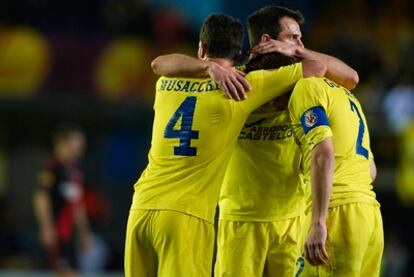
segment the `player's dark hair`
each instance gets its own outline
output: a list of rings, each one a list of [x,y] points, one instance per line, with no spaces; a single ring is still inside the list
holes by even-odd
[[[56,144],[67,140],[69,137],[75,133],[84,133],[82,128],[79,126],[73,123],[69,122],[63,122],[65,123],[60,123],[55,129],[52,134],[52,140],[53,144]]]
[[[243,27],[239,20],[233,18],[233,17],[222,14],[212,14],[206,18],[200,30],[200,41],[205,44],[207,48],[206,51],[207,56],[214,58],[221,58],[236,59],[242,49],[243,37]]]
[[[258,10],[251,14],[248,18],[248,25],[247,25],[250,47],[252,47],[259,43],[263,34],[268,34],[271,38],[276,39],[281,31],[280,19],[284,17],[289,17],[295,20],[298,24],[302,24],[304,21],[304,17],[300,11],[295,11],[288,8],[274,5],[270,5],[262,8]]]
[[[299,61],[295,59],[290,57],[285,56],[279,53],[269,53],[265,54],[260,54],[249,60],[247,64],[246,65],[245,72],[247,73],[251,71],[265,69],[273,69],[292,64],[296,62],[298,62]]]

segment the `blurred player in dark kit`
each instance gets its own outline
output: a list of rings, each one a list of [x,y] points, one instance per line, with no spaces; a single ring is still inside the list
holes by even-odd
[[[75,247],[75,228],[78,232],[78,236],[82,250],[87,251],[91,246],[92,238],[83,202],[83,178],[82,173],[78,166],[78,163],[84,152],[86,140],[85,135],[79,127],[69,124],[63,124],[57,128],[52,137],[53,143],[53,155],[49,160],[46,167],[40,172],[39,185],[34,195],[34,208],[39,226],[40,241],[42,246],[47,252],[49,265],[52,270],[58,273],[59,276],[76,276],[76,271],[77,265]]]

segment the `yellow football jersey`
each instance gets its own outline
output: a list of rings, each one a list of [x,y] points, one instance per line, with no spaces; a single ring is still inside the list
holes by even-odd
[[[370,148],[370,141],[367,123],[360,104],[356,97],[346,89],[325,78],[313,78],[304,79],[298,82],[290,98],[289,108],[295,136],[301,148],[303,155],[302,163],[305,183],[310,184],[311,152],[314,146],[326,138],[332,136],[334,148],[335,162],[333,184],[330,207],[357,202],[373,203],[377,204],[371,183],[370,167],[373,157]]]
[[[240,133],[227,168],[220,196],[220,219],[239,221],[271,221],[282,220],[298,216],[304,212],[305,204],[303,185],[299,177],[301,152],[295,142],[287,109],[283,111],[276,111],[274,106],[261,106],[250,115]]]
[[[227,99],[217,85],[211,79],[192,79],[170,78],[161,77],[157,82],[156,95],[154,106],[155,114],[153,126],[152,143],[148,157],[149,163],[134,187],[135,190],[131,209],[159,209],[180,211],[213,222],[213,219],[221,185],[233,145],[249,113],[270,100],[292,89],[294,85],[302,76],[302,64],[295,64],[272,71],[261,70],[249,73],[246,78],[254,88],[248,94],[248,99],[239,102]]]

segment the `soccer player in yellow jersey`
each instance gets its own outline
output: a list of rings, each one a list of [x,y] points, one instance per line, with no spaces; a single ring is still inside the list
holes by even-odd
[[[300,151],[294,140],[287,108],[288,95],[283,95],[255,110],[248,118],[235,146],[228,166],[220,196],[220,220],[218,236],[218,253],[216,267],[216,276],[293,276],[300,270],[304,258],[297,260],[301,255],[302,248],[302,227],[304,223],[304,187],[299,177]],[[296,49],[303,52],[296,55],[314,55],[318,59],[322,58],[329,59],[328,73],[339,82],[351,87],[355,86],[355,71],[336,59],[304,49],[298,49],[292,46],[303,47],[299,25],[303,20],[303,16],[298,12],[283,7],[269,6],[256,11],[249,18],[248,26],[250,45],[255,46],[262,41],[272,43],[273,47],[265,46],[264,55],[254,56],[245,67],[247,71],[274,67],[292,62],[292,60],[275,53],[268,53],[269,50],[276,51],[283,45],[283,54]],[[178,75],[190,72],[181,65],[169,68],[168,73]],[[277,39],[284,43],[274,43],[270,38]]]
[[[312,212],[310,217],[309,232],[306,239],[304,253],[311,266],[306,264],[304,271],[304,276],[327,276],[344,277],[379,276],[383,245],[383,230],[380,209],[371,185],[376,176],[376,171],[370,146],[368,126],[360,104],[355,96],[343,87],[326,78],[307,78],[298,82],[290,98],[289,109],[293,124],[294,132],[303,154],[302,165],[305,185],[311,186]]]
[[[314,75],[321,76],[326,72],[326,65],[316,61],[304,61],[272,71],[263,70],[252,72],[246,76],[252,88],[247,99],[239,102],[226,99],[218,85],[209,78],[174,78],[162,77],[157,81],[154,107],[155,113],[151,148],[148,156],[149,163],[134,187],[134,195],[127,226],[125,253],[125,276],[197,277],[210,277],[214,238],[213,219],[225,170],[235,141],[249,113],[270,100],[292,89],[295,83],[303,77]],[[240,54],[242,43],[242,27],[239,21],[224,15],[212,15],[207,18],[201,29],[198,56],[205,61],[200,64],[205,65],[215,62],[221,66],[231,67]]]
[[[287,109],[288,95],[283,95],[253,112],[249,117],[240,135],[228,166],[220,197],[220,220],[218,238],[218,254],[216,268],[216,276],[292,276],[300,274],[304,261],[301,257],[305,205],[303,184],[299,176],[301,155],[299,149],[295,143]],[[310,51],[303,48],[299,24],[303,22],[303,17],[300,12],[277,6],[267,6],[253,13],[248,20],[249,39],[254,53],[258,44],[267,51],[261,51],[266,54],[252,58],[247,65],[247,69],[264,68],[271,68],[272,64],[286,63],[274,53],[268,53],[269,49],[278,50],[269,46],[276,42],[272,38],[293,45],[297,51]],[[317,53],[309,53],[330,60],[330,66],[327,73],[340,83],[353,88],[357,78],[355,71],[336,59]]]

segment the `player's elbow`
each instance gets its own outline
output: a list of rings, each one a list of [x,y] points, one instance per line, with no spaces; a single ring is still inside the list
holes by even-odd
[[[324,149],[321,151],[319,151],[313,155],[313,162],[321,168],[325,168],[326,167],[330,168],[333,166],[334,162],[334,155],[333,150],[329,149]]]
[[[359,82],[359,76],[357,72],[355,70],[351,69],[345,75],[345,77],[341,85],[345,87],[346,89],[351,90],[355,88]]]
[[[37,190],[33,195],[32,199],[32,203],[35,210],[38,210],[40,206],[44,205],[43,204],[46,200],[45,193],[43,191],[39,190]]]
[[[358,73],[354,70],[352,70],[352,73],[351,71],[348,77],[348,87],[349,85],[348,89],[351,90],[355,88],[359,82],[359,77]]]
[[[320,77],[325,76],[326,73],[328,68],[326,63],[320,62],[319,63],[316,70],[316,76]]]
[[[154,59],[151,63],[151,67],[154,74],[161,75],[160,72],[159,68],[160,68],[159,62],[160,58],[161,57],[158,57]]]
[[[328,138],[323,141],[317,145],[315,147],[312,152],[312,164],[315,164],[317,167],[322,168],[332,168],[334,165],[335,160],[334,157],[334,152],[333,143],[331,138]]]
[[[311,77],[321,77],[325,75],[327,71],[327,64],[324,62],[317,60],[308,60],[302,62],[303,70],[303,76],[304,78]]]
[[[35,203],[42,202],[46,201],[48,196],[47,192],[46,192],[43,190],[39,189],[35,191],[33,195],[33,202]]]

